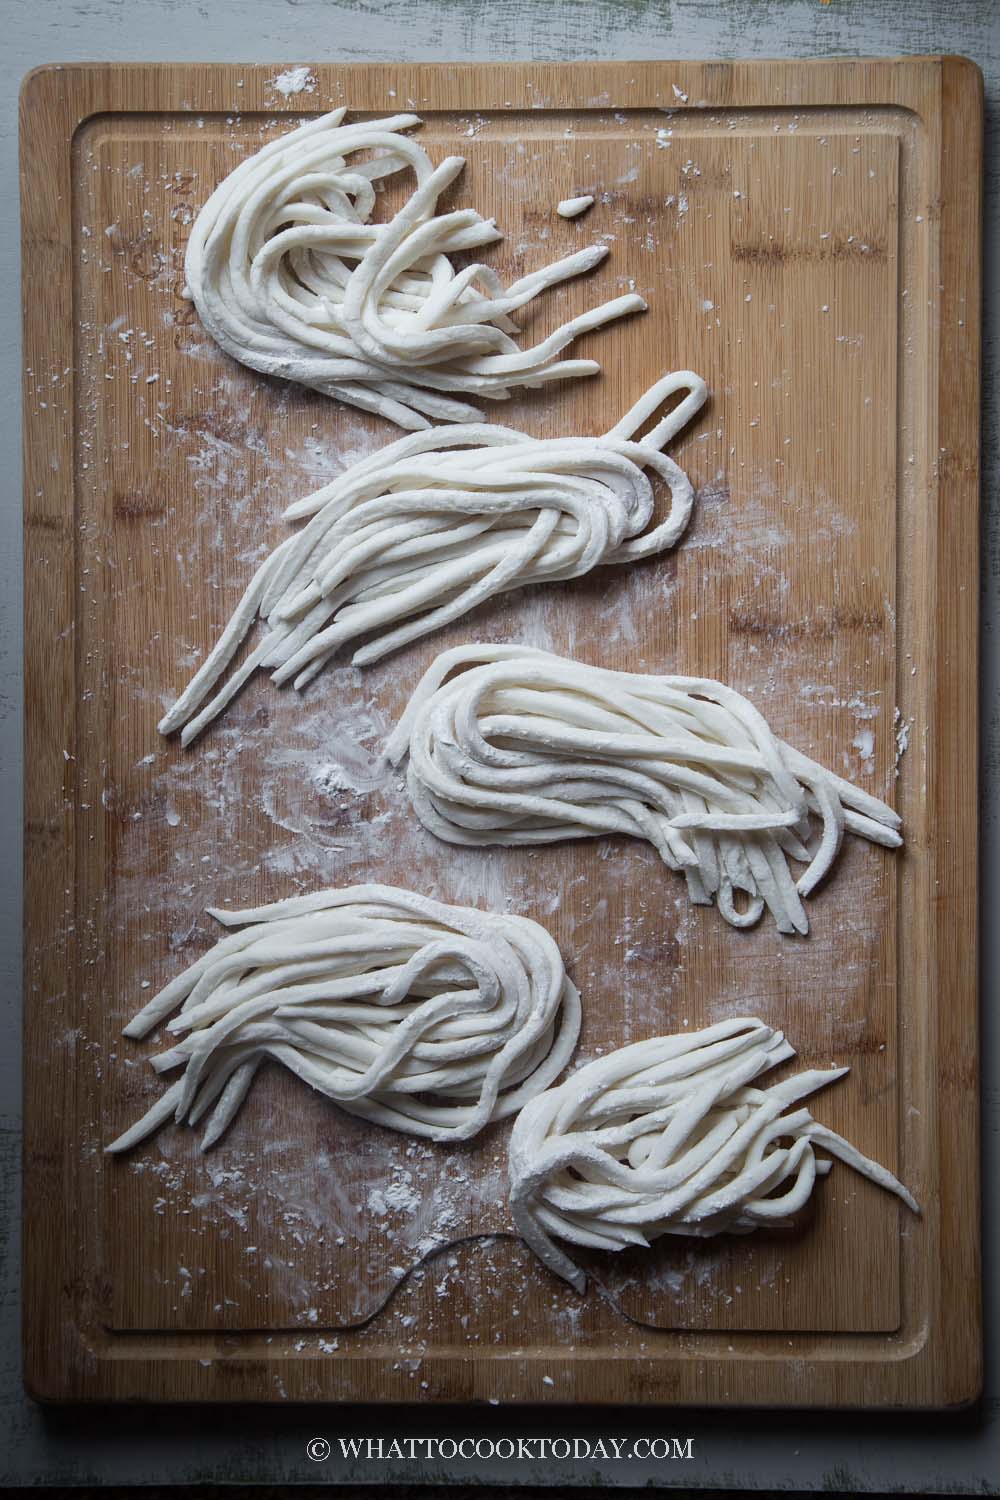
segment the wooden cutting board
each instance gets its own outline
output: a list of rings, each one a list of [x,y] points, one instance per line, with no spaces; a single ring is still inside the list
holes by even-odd
[[[22,94],[27,675],[25,1362],[29,1390],[44,1399],[605,1401],[865,1407],[957,1405],[975,1396],[980,1378],[976,976],[977,565],[981,92],[978,70],[959,58],[884,61],[315,67],[300,93],[283,94],[276,67],[72,66],[33,73]],[[601,239],[611,252],[595,274],[539,301],[523,320],[532,335],[633,284],[651,310],[577,345],[603,362],[601,377],[524,395],[497,415],[537,435],[602,432],[665,369],[693,367],[708,380],[711,402],[673,449],[699,490],[691,531],[673,555],[503,600],[366,672],[335,665],[302,698],[258,679],[192,751],[158,738],[156,721],[217,635],[257,561],[284,535],[283,506],[397,434],[387,424],[235,366],[207,338],[181,292],[183,251],[194,215],[224,172],[300,116],[341,103],[374,114],[416,107],[429,153],[468,157],[454,200],[495,215],[507,238],[490,256],[505,279]],[[795,1230],[588,1261],[595,1282],[585,1299],[551,1278],[512,1236],[505,1206],[505,1126],[456,1151],[361,1126],[276,1070],[261,1076],[230,1135],[205,1156],[189,1130],[169,1129],[123,1161],[101,1151],[159,1092],[146,1046],[121,1039],[123,1021],[218,936],[204,910],[371,878],[538,918],[553,932],[585,997],[582,1057],[662,1032],[752,1013],[786,1029],[805,1066],[850,1064],[850,1076],[817,1100],[815,1113],[912,1185],[923,1218],[837,1165]],[[467,639],[522,640],[616,667],[715,675],[751,695],[780,735],[899,807],[907,838],[900,856],[854,840],[811,907],[809,939],[730,930],[713,909],[695,909],[649,847],[612,839],[536,851],[455,851],[417,828],[397,779],[378,772],[376,754],[418,674],[439,648]],[[576,191],[598,197],[583,220],[561,221],[554,205]]]

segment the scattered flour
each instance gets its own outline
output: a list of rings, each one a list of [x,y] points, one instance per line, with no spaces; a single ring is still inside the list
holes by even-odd
[[[897,779],[900,773],[899,764],[901,759],[908,749],[910,741],[910,732],[914,723],[914,718],[905,719],[897,705],[894,711],[894,730],[896,746],[894,765],[894,771]]]
[[[852,739],[852,745],[858,752],[865,769],[870,772],[874,769],[874,732],[870,729],[863,729]]]
[[[312,93],[316,91],[317,81],[309,66],[298,66],[279,74],[270,82],[270,86],[282,94],[285,98],[305,92]]]

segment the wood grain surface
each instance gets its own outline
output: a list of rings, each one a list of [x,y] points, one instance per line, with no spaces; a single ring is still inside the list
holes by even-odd
[[[979,1384],[976,963],[976,640],[980,95],[976,71],[955,59],[831,63],[316,68],[315,89],[284,99],[263,67],[72,67],[33,74],[23,94],[27,631],[25,1351],[28,1386],[45,1399],[593,1401],[845,1406],[952,1405],[971,1399]],[[181,293],[184,244],[196,211],[222,174],[299,115],[341,101],[368,113],[415,105],[428,152],[468,157],[453,200],[496,216],[507,238],[489,257],[507,279],[603,236],[611,253],[595,274],[539,302],[522,322],[529,337],[633,283],[651,311],[581,342],[603,375],[505,403],[497,418],[539,435],[602,431],[665,369],[693,366],[709,381],[711,403],[672,449],[699,489],[691,531],[670,557],[505,599],[366,672],[334,666],[302,698],[259,678],[191,751],[159,739],[155,722],[225,623],[254,565],[286,532],[281,509],[397,430],[236,366],[210,343]],[[203,910],[366,879],[396,882],[448,899],[521,910],[549,926],[585,996],[582,1054],[748,1012],[784,1027],[806,1066],[850,1063],[851,1075],[816,1102],[816,1114],[905,1178],[925,1207],[922,1219],[837,1166],[795,1231],[588,1261],[596,1285],[584,1300],[551,1279],[511,1236],[504,1200],[505,1128],[453,1152],[361,1126],[277,1071],[262,1075],[232,1132],[206,1157],[188,1130],[168,1130],[124,1162],[100,1152],[162,1086],[120,1027],[152,991],[217,938]],[[810,911],[809,939],[730,931],[713,909],[696,909],[648,847],[610,840],[539,851],[453,851],[418,830],[396,779],[378,774],[376,753],[418,674],[439,648],[467,639],[525,640],[610,666],[716,675],[749,694],[785,738],[898,806],[908,841],[900,856],[852,840]],[[599,198],[582,221],[560,221],[554,204],[577,190]]]

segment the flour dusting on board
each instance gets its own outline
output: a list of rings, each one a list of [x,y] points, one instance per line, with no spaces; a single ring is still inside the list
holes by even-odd
[[[580,1063],[634,1040],[748,1011],[789,1029],[809,1066],[871,1053],[870,976],[894,878],[879,854],[848,840],[836,874],[816,900],[813,936],[792,950],[765,927],[721,944],[717,913],[695,908],[650,847],[616,839],[528,851],[444,847],[421,828],[380,752],[413,683],[437,651],[466,639],[514,640],[625,669],[719,674],[764,708],[777,733],[832,767],[844,756],[869,791],[889,796],[913,719],[880,732],[893,708],[890,673],[839,621],[822,584],[858,545],[850,501],[793,487],[754,450],[764,412],[790,404],[795,381],[776,367],[773,389],[731,392],[732,355],[762,303],[732,292],[696,237],[712,215],[741,212],[755,180],[727,116],[701,115],[704,127],[602,116],[580,141],[538,114],[540,136],[505,142],[476,117],[424,130],[436,158],[461,137],[478,185],[502,198],[509,239],[496,257],[519,274],[582,243],[613,241],[614,276],[656,301],[670,361],[705,365],[713,399],[676,456],[699,486],[691,530],[674,557],[494,601],[451,630],[362,671],[335,661],[301,697],[258,677],[189,753],[155,735],[155,721],[215,639],[256,565],[287,532],[283,508],[399,433],[315,395],[246,374],[211,345],[181,294],[184,244],[194,215],[222,171],[289,123],[185,118],[137,149],[85,141],[79,267],[84,309],[79,350],[81,741],[65,750],[81,845],[101,850],[100,877],[81,888],[79,1024],[60,1043],[77,1062],[90,1125],[79,1158],[96,1178],[111,1231],[125,1193],[147,1233],[137,1276],[130,1247],[108,1232],[107,1270],[120,1326],[261,1330],[288,1351],[335,1354],[392,1336],[415,1386],[428,1347],[516,1346],[539,1339],[639,1350],[642,1337],[603,1301],[582,1307],[507,1236],[505,1125],[467,1149],[436,1148],[354,1121],[275,1068],[263,1069],[229,1137],[202,1157],[185,1131],[167,1129],[122,1164],[108,1164],[99,1148],[162,1089],[145,1058],[160,1045],[123,1042],[117,1029],[155,989],[219,938],[206,906],[237,906],[369,879],[411,886],[435,898],[530,914],[552,931],[585,998]],[[680,1245],[600,1265],[599,1277],[638,1321],[664,1327],[768,1327],[795,1317],[797,1240]],[[563,434],[589,398],[557,392],[512,400],[489,416],[540,435]],[[543,170],[596,196],[585,220],[561,222],[550,207],[565,193],[545,190],[545,210],[514,222],[508,205],[530,201]],[[601,400],[618,410],[636,385],[631,341],[602,344]],[[33,371],[32,399],[68,405],[67,371]],[[270,82],[288,100],[318,87],[309,68],[289,68]],[[878,349],[838,343],[830,331],[830,358],[850,360],[859,382]],[[894,624],[882,610],[866,627],[892,657]],[[699,346],[677,349],[675,310],[684,305]],[[804,537],[819,581],[806,603],[800,583]],[[553,319],[584,306],[559,292]],[[95,648],[102,630],[113,633],[114,662]],[[342,1334],[390,1298],[369,1329]],[[127,410],[142,433],[142,450],[121,421]]]

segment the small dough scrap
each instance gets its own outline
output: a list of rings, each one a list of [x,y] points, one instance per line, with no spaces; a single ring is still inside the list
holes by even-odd
[[[593,205],[595,200],[593,195],[583,195],[577,197],[569,198],[561,201],[557,206],[557,211],[560,216],[568,219],[577,217]]]
[[[897,1196],[915,1213],[921,1212],[913,1196],[896,1177],[815,1119],[799,1102],[850,1069],[808,1070],[763,1090],[752,1085],[755,1078],[796,1054],[782,1033],[751,1017],[725,1021],[698,1032],[663,1036],[632,1044],[583,1066],[560,1085],[533,1099],[517,1116],[509,1145],[509,1175],[512,1213],[518,1231],[547,1267],[583,1293],[587,1276],[553,1241],[612,1251],[648,1244],[663,1234],[703,1237],[789,1226],[810,1197],[816,1178],[830,1171],[831,1160],[815,1156],[816,1146]]]

